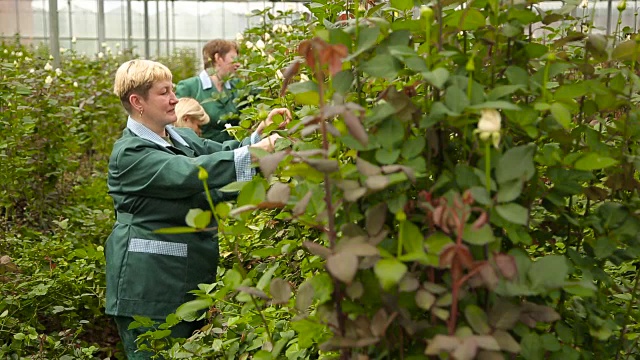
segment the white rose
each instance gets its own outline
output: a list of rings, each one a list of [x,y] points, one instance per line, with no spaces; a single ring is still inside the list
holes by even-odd
[[[61,55],[62,53],[66,52],[66,49],[62,47],[61,46],[60,51]]]
[[[4,49],[4,54],[8,54],[8,52],[9,54],[8,49]]]
[[[78,83],[74,81],[73,84],[74,87],[78,87]]]
[[[236,38],[237,43],[238,42],[240,42],[244,40],[244,37],[242,33],[237,33],[235,38]]]
[[[33,68],[28,71],[31,73],[35,73],[35,68],[34,70]]]
[[[271,37],[269,33],[265,33],[264,35],[264,39],[267,41],[271,39]]]
[[[252,42],[248,41],[247,42],[246,40],[245,45],[248,49],[251,49],[255,47],[255,46]]]
[[[62,70],[60,68],[56,68],[55,71],[56,75],[59,76],[62,74]]]
[[[71,41],[74,45],[77,41],[77,40],[75,36],[73,37],[72,37]]]
[[[52,65],[48,62],[47,63],[44,67],[44,70],[48,71],[53,69]]]
[[[51,84],[53,80],[54,79],[50,76],[47,76],[45,79],[45,84]]]
[[[21,52],[17,52],[16,55],[18,57],[22,57],[23,55],[23,53]]]
[[[501,127],[501,115],[497,110],[493,109],[482,109],[481,117],[478,123],[478,132],[496,132],[500,131]]]
[[[497,110],[493,109],[482,109],[481,117],[478,123],[478,128],[474,132],[479,134],[480,140],[487,141],[491,140],[496,149],[499,145],[501,136],[500,134],[501,126],[501,115]]]
[[[267,58],[268,62],[270,63],[275,62],[275,59],[270,53]]]
[[[582,0],[581,4],[579,5],[583,8],[587,8],[588,6],[588,0]]]
[[[109,45],[105,42],[102,42],[101,45],[101,47],[106,47]]]
[[[277,70],[276,73],[276,78],[279,79],[283,79],[283,75],[281,71],[279,70]]]
[[[265,43],[260,39],[255,43],[255,47],[261,50],[265,48]]]
[[[309,81],[309,77],[307,75],[303,74],[301,74],[300,77],[301,81]]]
[[[101,59],[104,57],[104,53],[103,52],[99,52],[97,55],[98,58]]]

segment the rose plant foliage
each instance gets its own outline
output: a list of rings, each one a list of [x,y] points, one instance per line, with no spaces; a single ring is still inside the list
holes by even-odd
[[[633,29],[618,27],[607,37],[586,18],[594,5],[567,0],[559,10],[543,10],[537,2],[391,0],[385,3],[326,1],[308,3],[309,14],[254,12],[263,21],[239,38],[244,65],[240,74],[245,92],[239,126],[228,130],[242,138],[273,107],[287,106],[296,113],[273,154],[258,153],[260,174],[252,182],[231,184],[222,190],[239,193],[237,201],[191,211],[185,223],[201,229],[213,215],[219,222],[222,261],[217,283],[200,285],[195,300],[183,305],[161,325],[140,337],[141,345],[167,358],[258,359],[629,359],[638,356],[637,298],[639,271],[636,260],[639,254],[638,141],[640,137],[636,93],[640,85],[636,69],[640,48]],[[188,340],[169,340],[166,330],[180,320],[189,321],[199,317],[208,318],[208,325]],[[0,275],[14,272],[15,264],[2,257]],[[617,8],[619,23],[627,4],[623,2]],[[148,319],[138,318],[138,325],[153,326]]]
[[[638,237],[638,125],[636,65],[640,47],[630,28],[619,28],[608,38],[586,18],[574,18],[581,4],[568,1],[558,10],[542,10],[536,2],[434,1],[393,0],[387,3],[313,2],[307,5],[311,13],[291,23],[293,32],[279,33],[284,14],[255,13],[265,21],[243,35],[246,86],[262,86],[257,107],[244,110],[235,135],[243,136],[268,105],[295,107],[297,119],[288,127],[274,154],[258,154],[261,176],[248,183],[228,185],[227,191],[240,191],[237,204],[218,204],[212,211],[220,218],[224,259],[221,280],[194,292],[199,298],[180,307],[176,318],[191,318],[204,308],[212,323],[186,343],[169,344],[158,332],[146,334],[155,349],[169,357],[397,359],[569,359],[634,358],[637,354],[636,310]],[[618,6],[619,20],[626,7]]]

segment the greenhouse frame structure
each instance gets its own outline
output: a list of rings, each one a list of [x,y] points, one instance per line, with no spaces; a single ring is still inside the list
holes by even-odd
[[[27,42],[47,42],[55,63],[59,66],[61,48],[74,47],[78,50],[99,55],[111,46],[133,49],[145,57],[169,55],[171,51],[181,47],[200,49],[204,42],[214,38],[232,39],[246,28],[255,24],[258,19],[250,17],[251,11],[269,9],[273,12],[290,10],[297,11],[307,11],[302,0],[288,0],[284,2],[268,0],[59,0],[0,0],[0,36],[6,39],[19,34],[21,39]],[[561,9],[566,5],[571,5],[574,17],[593,17],[598,32],[611,34],[616,25],[618,0],[566,0],[562,1],[545,1],[536,5],[544,9]],[[628,1],[622,17],[622,25],[630,27],[633,32],[638,32],[638,0]]]

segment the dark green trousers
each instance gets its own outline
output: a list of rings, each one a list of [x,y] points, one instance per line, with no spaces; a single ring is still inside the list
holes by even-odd
[[[145,351],[137,351],[136,338],[140,335],[152,329],[149,328],[141,327],[129,330],[128,326],[135,320],[130,317],[125,317],[115,316],[114,319],[116,323],[121,340],[128,360],[150,360],[153,353]],[[205,323],[201,321],[195,322],[181,322],[171,328],[171,338],[187,338],[191,336],[195,330],[200,329]]]

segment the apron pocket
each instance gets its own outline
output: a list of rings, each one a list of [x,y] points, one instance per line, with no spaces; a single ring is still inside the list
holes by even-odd
[[[120,298],[134,300],[145,300],[155,302],[181,302],[186,295],[185,285],[188,265],[187,250],[187,244],[135,238],[130,240],[122,275]]]

